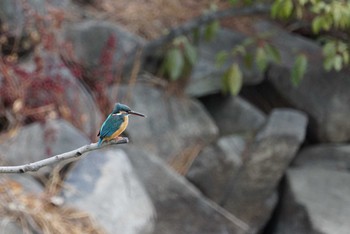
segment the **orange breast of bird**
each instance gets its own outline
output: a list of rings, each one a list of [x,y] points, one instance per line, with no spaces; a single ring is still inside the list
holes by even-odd
[[[119,129],[109,137],[107,137],[104,139],[108,141],[114,139],[118,137],[124,132],[128,125],[128,116],[124,116],[124,121],[121,125]]]

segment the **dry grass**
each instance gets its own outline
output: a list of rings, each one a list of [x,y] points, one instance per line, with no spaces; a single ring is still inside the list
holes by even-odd
[[[171,158],[169,165],[177,172],[181,175],[186,175],[193,162],[197,157],[204,146],[202,143],[197,142],[192,144],[188,146],[177,155],[176,156]]]
[[[170,28],[178,26],[191,19],[202,14],[207,10],[208,10],[211,4],[217,5],[219,10],[229,7],[228,0],[179,0],[175,1],[161,0],[104,0],[99,2],[99,4],[95,9],[95,13],[104,13],[104,16],[116,21],[120,24],[125,26],[129,30],[147,39],[154,39],[162,35]]]
[[[87,213],[68,207],[60,207],[52,204],[50,197],[43,195],[37,196],[39,195],[30,194],[25,192],[20,184],[15,181],[7,179],[2,179],[0,182],[0,217],[6,217],[18,223],[23,229],[23,233],[27,233],[29,234],[34,232],[52,234],[60,234],[64,233],[77,234],[85,233],[90,234],[103,234],[105,232],[93,222]]]

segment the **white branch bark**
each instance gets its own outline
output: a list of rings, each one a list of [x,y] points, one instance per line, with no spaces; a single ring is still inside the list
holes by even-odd
[[[70,159],[78,158],[82,156],[84,154],[88,152],[103,148],[104,147],[110,145],[121,144],[125,144],[129,142],[128,138],[124,137],[115,141],[104,142],[101,147],[97,147],[97,143],[91,143],[90,145],[86,145],[74,150],[61,154],[57,155],[38,161],[30,163],[17,166],[0,166],[0,173],[24,173],[30,171],[36,171],[45,166],[46,166],[58,163],[58,162]]]

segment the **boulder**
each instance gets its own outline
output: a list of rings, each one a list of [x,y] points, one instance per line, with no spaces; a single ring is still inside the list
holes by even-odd
[[[236,175],[243,163],[242,154],[246,146],[246,141],[241,137],[232,135],[230,136],[222,137],[214,144],[208,146],[203,149],[196,158],[190,168],[186,176],[186,178],[190,181],[207,197],[219,204],[224,200],[226,196],[233,179]]]
[[[109,97],[112,102],[123,102],[129,106],[134,110],[146,114],[148,118],[130,117],[129,126],[126,132],[132,143],[145,149],[155,153],[165,160],[172,160],[185,149],[197,144],[207,144],[214,141],[218,134],[217,128],[213,121],[202,105],[196,100],[185,97],[170,96],[163,90],[145,85],[137,84],[133,87],[127,86],[114,86],[110,91]]]
[[[268,220],[277,202],[276,188],[286,169],[296,153],[305,136],[307,121],[306,115],[299,111],[288,109],[275,109],[269,116],[266,124],[261,131],[259,131],[254,141],[250,143],[244,151],[243,160],[243,165],[238,173],[234,178],[225,199],[222,203],[223,207],[244,221],[249,225],[252,232],[258,232]]]
[[[62,60],[55,54],[41,50],[40,56],[41,60],[38,65],[34,58],[30,58],[24,61],[19,64],[19,70],[27,74],[27,79],[39,75],[43,77],[36,83],[34,79],[31,85],[25,90],[26,96],[25,105],[32,107],[44,106],[52,103],[56,106],[59,106],[57,111],[64,118],[86,133],[90,137],[96,135],[102,121],[102,117],[100,111],[93,98],[91,92],[83,85],[79,79],[72,74],[68,67],[64,65]],[[23,82],[24,77],[19,74],[19,82]],[[39,72],[35,71],[39,68]]]
[[[239,96],[225,96],[219,94],[215,95],[210,95],[203,98],[201,100],[213,118],[215,122],[219,129],[220,135],[241,134],[253,134],[260,129],[266,120],[266,115],[261,111],[248,102],[243,98]]]
[[[350,209],[350,199],[348,195],[350,192],[349,182],[350,184],[350,174],[346,172],[340,171],[327,170],[319,168],[293,168],[288,170],[287,177],[287,184],[285,189],[280,211],[277,220],[277,225],[273,233],[276,234],[307,234],[312,233],[335,234],[345,234],[349,233],[350,227],[349,221]]]
[[[139,234],[151,233],[153,228],[155,212],[152,203],[143,186],[140,182],[125,153],[119,149],[111,148],[113,149],[95,151],[89,154],[81,160],[77,162],[75,166],[69,173],[65,181],[66,185],[62,193],[62,195],[67,205],[74,206],[89,213],[108,233]]]
[[[8,29],[8,33],[14,36],[20,37],[25,30],[25,24],[28,19],[26,19],[26,8],[28,8],[32,11],[42,14],[46,11],[44,6],[45,1],[41,0],[29,0],[24,3],[19,0],[2,0],[0,3],[0,12],[1,18],[0,23],[3,27]]]
[[[37,161],[51,156],[69,151],[77,148],[89,143],[90,142],[85,135],[75,128],[69,123],[61,119],[56,120],[50,120],[45,123],[39,123],[37,122],[23,127],[18,130],[13,137],[10,138],[0,143],[1,159],[3,165],[19,165]],[[34,175],[41,176],[50,171],[52,167],[45,167],[34,173],[36,174]],[[64,164],[68,162],[60,162]]]
[[[108,77],[100,77],[104,74],[112,75],[115,74],[116,70],[131,65],[133,60],[135,59],[134,54],[136,50],[135,49],[144,45],[145,40],[129,32],[117,25],[106,21],[96,20],[86,20],[81,22],[77,22],[65,25],[65,38],[67,41],[72,43],[73,53],[76,58],[78,63],[82,66],[85,71],[92,72],[92,77],[87,77],[90,79],[105,79]],[[99,77],[93,77],[95,76],[101,76]]]
[[[200,97],[206,95],[220,92],[222,89],[222,77],[225,72],[232,63],[236,62],[241,65],[245,63],[241,57],[227,59],[223,66],[219,68],[216,64],[216,55],[222,51],[230,51],[237,45],[243,42],[248,37],[238,32],[235,32],[224,28],[219,30],[215,38],[208,42],[202,40],[198,47],[198,60],[194,66],[189,84],[186,89],[186,93],[192,96]],[[259,71],[255,65],[251,68],[241,66],[245,84],[257,84],[263,80],[263,74]]]
[[[345,69],[340,72],[326,72],[322,67],[323,61],[322,48],[314,42],[306,39],[302,37],[291,34],[275,25],[264,21],[255,24],[254,27],[257,33],[263,33],[268,32],[272,35],[269,41],[280,51],[281,57],[281,64],[271,64],[266,74],[269,81],[274,87],[292,106],[305,112],[310,116],[310,130],[317,140],[324,142],[344,142],[350,140],[350,123],[348,119],[350,112],[348,105],[350,101],[350,95],[348,91],[350,88],[350,80],[348,79],[349,69]],[[293,85],[290,76],[293,64],[296,57],[300,53],[305,54],[308,59],[308,67],[305,76],[297,87]]]
[[[0,224],[0,234],[22,234],[24,231],[22,225],[12,214],[19,212],[24,208],[20,205],[24,205],[20,203],[27,203],[23,199],[22,195],[34,194],[38,195],[43,193],[44,189],[34,178],[27,174],[11,174],[9,175],[3,175],[0,182],[1,188],[6,188],[5,192],[0,188],[0,198],[2,202],[0,204],[0,210],[4,209],[6,211],[5,214],[1,211]],[[21,207],[17,210],[13,208],[14,207],[18,206]]]
[[[344,171],[349,171],[350,167],[350,145],[346,144],[321,144],[319,145],[311,146],[303,149],[296,157],[293,162],[293,166],[302,167],[313,167],[320,168],[329,169],[337,171],[339,170]]]
[[[239,234],[248,233],[246,224],[211,201],[207,199],[192,185],[183,177],[175,172],[159,158],[143,150],[132,147],[128,147],[127,152],[134,168],[150,196],[157,212],[157,217],[153,233],[172,234],[186,233],[197,234],[221,234],[232,233]]]

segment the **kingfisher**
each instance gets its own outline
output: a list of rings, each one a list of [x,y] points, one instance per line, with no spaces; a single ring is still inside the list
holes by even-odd
[[[118,138],[122,132],[124,132],[128,125],[129,120],[128,119],[128,115],[130,114],[143,117],[147,117],[143,114],[139,113],[132,110],[126,105],[120,103],[116,103],[113,110],[111,114],[108,115],[108,116],[102,125],[97,136],[99,136],[98,146],[101,146],[104,141],[109,141],[113,139]]]

